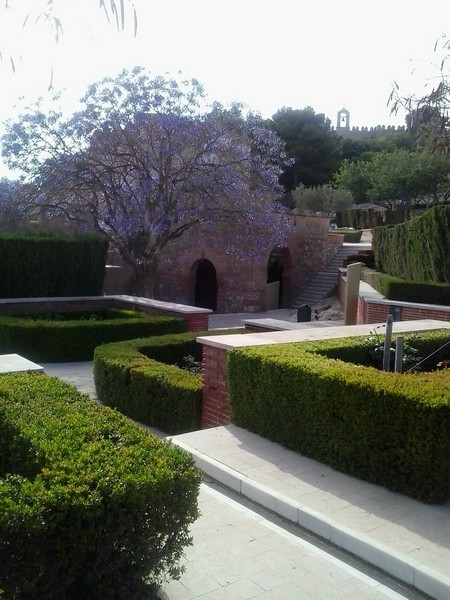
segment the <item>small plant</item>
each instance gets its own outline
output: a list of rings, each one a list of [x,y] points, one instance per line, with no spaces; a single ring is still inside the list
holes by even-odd
[[[383,369],[383,361],[385,340],[384,336],[379,335],[375,330],[363,340],[368,349],[368,363],[372,366],[381,370]],[[402,363],[404,370],[411,369],[417,366],[422,361],[422,357],[419,356],[419,351],[408,341],[404,339]],[[390,371],[394,370],[395,364],[396,343],[395,340],[389,349],[390,354],[389,361]]]
[[[201,361],[196,360],[195,357],[189,354],[183,357],[181,367],[182,368],[192,373],[197,374],[201,372],[201,368],[202,366]]]

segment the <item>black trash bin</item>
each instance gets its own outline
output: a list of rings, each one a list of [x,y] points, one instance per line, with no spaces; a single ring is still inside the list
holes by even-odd
[[[298,307],[297,312],[297,322],[306,322],[311,321],[311,308],[309,305],[303,304]]]

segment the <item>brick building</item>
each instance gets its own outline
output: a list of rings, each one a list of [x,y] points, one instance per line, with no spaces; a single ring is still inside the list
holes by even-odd
[[[162,258],[155,288],[155,299],[213,309],[219,313],[234,312],[257,312],[272,308],[292,306],[300,291],[308,284],[315,274],[326,266],[342,243],[340,236],[329,235],[329,218],[301,215],[293,211],[294,230],[284,248],[272,248],[259,260],[241,260],[227,254],[221,239],[195,229],[195,239],[181,238],[177,247],[165,253]],[[131,293],[129,274],[126,267],[108,267],[104,293]],[[267,297],[268,281],[273,284],[279,282],[274,305]]]

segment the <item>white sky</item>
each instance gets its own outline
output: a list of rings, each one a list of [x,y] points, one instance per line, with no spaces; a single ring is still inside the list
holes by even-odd
[[[46,94],[52,67],[54,90],[66,90],[65,110],[71,112],[88,85],[108,75],[116,75],[123,67],[144,66],[154,74],[182,72],[199,80],[211,99],[223,102],[240,101],[269,118],[283,106],[301,109],[310,106],[317,112],[325,113],[335,126],[337,110],[344,107],[350,110],[350,126],[398,125],[404,123],[404,114],[392,118],[387,103],[394,80],[407,93],[422,95],[438,73],[437,65],[442,55],[433,51],[436,39],[449,32],[450,0],[429,0],[425,3],[400,0],[134,0],[138,18],[138,36],[133,35],[132,11],[128,8],[126,31],[118,33],[115,27],[108,24],[96,0],[55,0],[56,12],[63,22],[64,33],[56,45],[44,22],[37,24],[30,18],[26,27],[22,27],[23,17],[32,9],[46,4],[47,0],[8,0],[12,10],[4,10],[4,0],[0,0],[0,47],[4,57],[0,64],[0,122],[17,113],[18,98],[23,95],[28,103]],[[14,56],[17,69],[12,74],[7,55]]]

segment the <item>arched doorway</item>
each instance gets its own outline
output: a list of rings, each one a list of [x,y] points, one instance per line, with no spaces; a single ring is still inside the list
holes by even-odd
[[[215,310],[217,309],[217,294],[218,290],[216,270],[213,264],[209,260],[205,259],[200,261],[197,267],[195,279],[195,306]]]
[[[267,267],[267,281],[266,308],[271,309],[285,307],[289,306],[290,298],[290,288],[291,258],[288,248],[275,247],[272,251],[269,257]]]

